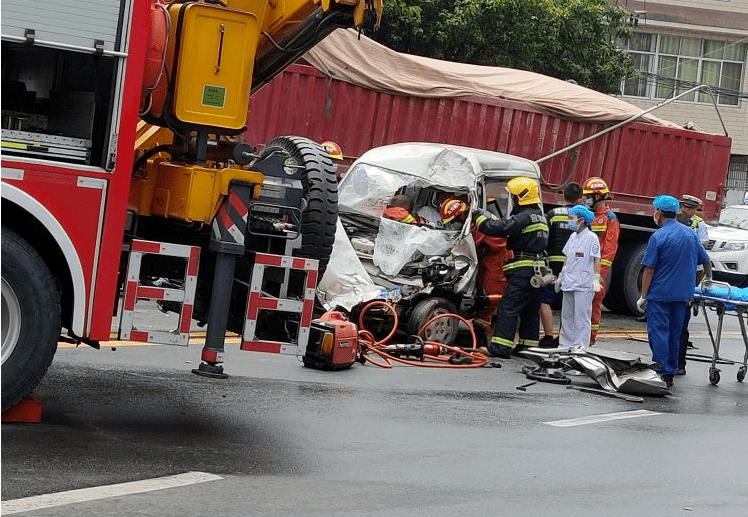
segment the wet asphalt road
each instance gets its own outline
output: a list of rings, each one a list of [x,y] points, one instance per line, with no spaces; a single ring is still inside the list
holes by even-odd
[[[748,383],[736,382],[737,365],[724,365],[719,386],[709,385],[707,363],[690,361],[686,377],[678,377],[671,395],[635,403],[583,393],[542,382],[519,392],[515,387],[528,382],[520,370],[524,360],[502,361],[504,367],[449,371],[399,366],[391,370],[359,365],[339,373],[305,369],[294,357],[242,352],[232,343],[226,353],[227,381],[208,380],[189,373],[199,363],[200,347],[144,346],[60,348],[50,371],[34,394],[44,405],[43,424],[2,424],[2,501],[196,471],[219,475],[221,479],[178,488],[126,495],[30,511],[23,516],[228,516],[261,515],[301,516],[346,515],[402,516],[469,515],[658,515],[743,516],[748,502],[748,448],[745,443],[748,408]],[[640,323],[607,314],[603,325],[623,331],[601,339],[600,347],[647,355]],[[545,422],[634,410],[654,412],[642,417],[557,428]],[[726,317],[721,356],[741,360],[744,350],[736,318]],[[701,315],[690,326],[699,353],[712,354]],[[573,384],[595,386],[587,377],[573,377]]]

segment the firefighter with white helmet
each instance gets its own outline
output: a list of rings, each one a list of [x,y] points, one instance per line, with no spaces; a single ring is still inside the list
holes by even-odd
[[[480,351],[488,355],[509,358],[514,348],[515,334],[519,319],[519,346],[525,347],[538,345],[539,329],[539,310],[542,290],[531,286],[530,279],[534,276],[536,263],[541,262],[547,265],[547,260],[544,251],[548,242],[549,227],[540,207],[539,186],[536,180],[525,177],[515,177],[507,183],[507,190],[512,197],[513,209],[508,219],[495,219],[491,213],[484,210],[473,211],[473,219],[478,230],[488,235],[507,237],[507,249],[513,252],[513,257],[505,262],[503,270],[507,280],[507,285],[497,313],[493,337],[485,348]]]
[[[594,219],[589,229],[598,236],[600,247],[600,273],[602,280],[602,289],[596,293],[593,299],[591,325],[590,346],[594,346],[599,329],[602,313],[602,302],[607,290],[607,283],[608,273],[612,266],[618,247],[618,242],[620,231],[620,224],[615,214],[610,208],[607,202],[610,192],[607,184],[601,177],[592,177],[583,182],[583,197],[586,206],[594,212]]]

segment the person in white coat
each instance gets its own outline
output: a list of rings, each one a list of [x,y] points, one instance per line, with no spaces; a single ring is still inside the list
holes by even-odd
[[[600,266],[600,247],[599,240],[589,227],[594,219],[594,213],[583,205],[576,205],[569,210],[569,225],[574,231],[565,245],[563,252],[566,258],[564,266],[555,286],[563,292],[559,346],[564,347],[574,347],[590,345],[592,301],[595,293],[601,289]]]

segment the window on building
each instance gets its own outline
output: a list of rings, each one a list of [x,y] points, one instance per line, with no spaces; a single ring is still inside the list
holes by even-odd
[[[638,32],[627,43],[627,48],[640,72],[637,76],[624,80],[622,90],[624,96],[641,97],[655,99],[666,99],[685,92],[700,84],[710,85],[720,105],[738,106],[739,99],[738,95],[745,70],[748,47],[746,43],[660,34],[644,33]],[[712,103],[711,97],[707,91],[696,91],[682,98],[681,100],[702,103]]]

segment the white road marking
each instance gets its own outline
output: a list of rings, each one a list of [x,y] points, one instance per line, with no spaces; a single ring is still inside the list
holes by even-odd
[[[645,410],[635,410],[633,411],[621,412],[598,415],[593,415],[572,419],[544,422],[546,424],[559,427],[567,427],[590,424],[609,421],[632,418],[658,415],[662,413]]]
[[[114,497],[178,487],[222,479],[222,476],[200,472],[189,472],[181,474],[145,480],[73,490],[6,501],[2,501],[0,509],[3,515],[7,515],[41,509]]]

